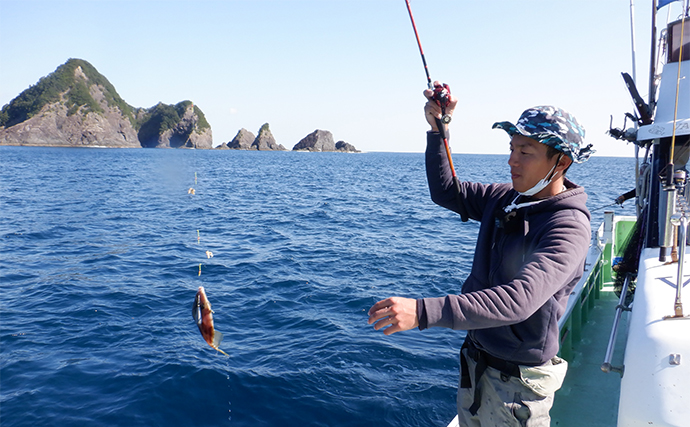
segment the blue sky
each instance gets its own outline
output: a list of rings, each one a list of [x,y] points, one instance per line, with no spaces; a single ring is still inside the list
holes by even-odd
[[[422,112],[426,79],[404,0],[0,0],[0,106],[71,58],[86,59],[108,78],[128,104],[138,107],[191,100],[203,110],[213,130],[214,146],[232,139],[241,127],[255,133],[267,121],[276,140],[290,150],[299,140],[316,129],[331,130],[336,141],[343,140],[365,151],[423,152],[427,126]],[[445,81],[462,101],[453,119],[451,145],[455,153],[507,153],[508,141],[505,132],[490,129],[495,121],[516,120],[524,109],[535,105],[554,104],[572,112],[587,129],[587,140],[604,156],[633,155],[633,147],[605,135],[612,113],[616,127],[622,125],[623,114],[633,108],[619,73],[631,71],[629,0],[503,0],[485,1],[453,0],[410,0],[432,78]],[[651,0],[635,3],[638,85],[643,96],[647,93]],[[673,7],[672,20],[681,12],[679,1]]]

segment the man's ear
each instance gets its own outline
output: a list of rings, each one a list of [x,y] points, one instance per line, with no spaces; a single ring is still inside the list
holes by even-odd
[[[572,159],[566,155],[561,155],[558,163],[556,167],[556,171],[562,171],[567,170],[567,168],[573,163]]]

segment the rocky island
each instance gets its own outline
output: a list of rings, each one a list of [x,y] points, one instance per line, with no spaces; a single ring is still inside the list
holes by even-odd
[[[343,141],[334,142],[334,141],[331,131],[321,130],[317,129],[297,143],[293,148],[294,151],[339,152],[359,152],[354,146]]]
[[[88,62],[80,59],[70,59],[49,75],[40,79],[38,83],[25,90],[0,110],[0,145],[61,146],[156,147],[212,148],[212,136],[211,129],[201,110],[190,101],[184,101],[174,105],[159,104],[149,109],[132,107],[121,98],[111,83]]]
[[[258,136],[255,137],[250,131],[243,128],[239,130],[237,134],[232,140],[217,147],[219,149],[253,150],[257,150],[261,151],[272,150],[284,151],[286,150],[284,146],[277,143],[270,130],[268,122],[266,123],[260,128]]]
[[[272,150],[284,151],[287,149],[283,145],[277,144],[269,128],[269,124],[265,123],[261,128],[256,138],[253,133],[243,128],[237,134],[232,140],[217,147],[219,149],[252,150],[257,150],[261,151]],[[360,152],[354,146],[343,141],[334,142],[332,132],[318,129],[313,132],[302,139],[291,150],[296,151],[329,152]]]
[[[172,105],[160,103],[150,108],[136,108],[125,102],[116,91],[113,85],[88,62],[81,59],[70,59],[52,73],[42,78],[34,85],[25,90],[0,110],[0,145],[31,146],[161,148],[188,148],[209,149],[214,148],[211,127],[200,108],[188,100]],[[284,146],[277,143],[270,130],[269,123],[264,123],[256,137],[243,127],[232,140],[217,147],[223,149],[270,151],[287,151]],[[360,152],[353,146],[343,141],[334,142],[331,132],[317,129],[294,145],[293,151],[338,152]]]

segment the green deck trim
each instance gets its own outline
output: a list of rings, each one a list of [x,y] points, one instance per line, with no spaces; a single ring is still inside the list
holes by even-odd
[[[616,373],[605,373],[600,369],[605,356],[618,301],[613,289],[614,274],[611,269],[613,258],[623,255],[624,243],[634,228],[635,220],[618,220],[614,222],[614,243],[605,244],[601,254],[589,272],[581,291],[567,319],[561,322],[560,341],[560,356],[569,362],[569,370],[563,386],[556,394],[554,405],[551,411],[552,426],[593,427],[612,427],[616,425],[620,390],[620,375]],[[620,332],[627,330],[627,312],[621,318],[614,359],[611,364],[622,365],[625,342],[625,333]]]
[[[602,265],[602,282],[608,283],[613,281],[611,268],[613,256],[613,246],[611,243],[607,243],[604,248],[601,259],[603,264]]]
[[[583,326],[584,337],[570,353],[568,373],[562,388],[556,393],[554,405],[551,411],[551,427],[616,427],[621,379],[619,373],[603,373],[600,367],[604,359],[618,299],[611,287],[608,286],[601,290],[601,297],[590,313],[589,319]],[[625,346],[625,333],[619,333],[613,365],[621,365]],[[621,319],[619,331],[627,330],[627,312]]]
[[[622,220],[617,222],[615,226],[615,236],[614,243],[615,241],[615,246],[614,250],[615,256],[622,256],[623,251],[625,248],[624,246],[628,239],[635,225],[635,221]]]

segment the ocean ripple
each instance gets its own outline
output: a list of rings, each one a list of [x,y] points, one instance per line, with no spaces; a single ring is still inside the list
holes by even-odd
[[[478,226],[434,205],[429,199],[422,154],[368,153],[363,154],[168,150],[131,150],[0,147],[0,204],[3,214],[0,230],[0,404],[3,427],[47,425],[207,426],[264,426],[445,425],[454,417],[459,349],[464,333],[438,329],[385,336],[367,324],[367,310],[376,300],[392,295],[419,297],[458,293],[471,265]],[[588,187],[590,208],[599,208],[626,190],[632,159],[595,159],[568,172],[572,179]],[[227,358],[204,343],[191,317],[191,305],[198,286],[204,286],[215,311],[216,328],[226,335],[221,347],[231,356]],[[459,175],[482,181],[507,180],[506,156],[461,155],[455,160]],[[603,172],[612,182],[601,186]]]

